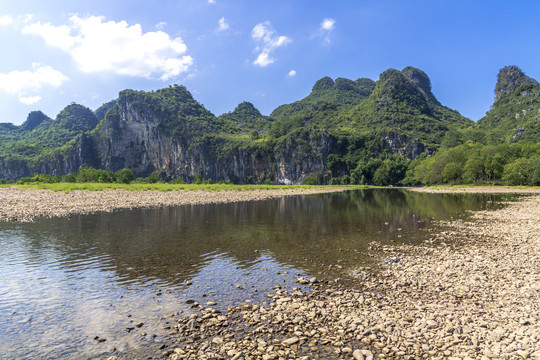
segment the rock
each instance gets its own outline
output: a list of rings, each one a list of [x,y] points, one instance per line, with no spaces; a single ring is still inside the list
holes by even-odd
[[[290,346],[299,342],[299,338],[295,336],[290,338],[289,338],[281,342],[283,346]]]
[[[495,103],[503,96],[512,92],[517,89],[522,85],[527,84],[538,84],[537,81],[525,75],[519,67],[515,66],[506,66],[499,71],[498,78],[495,89]]]
[[[213,345],[214,344],[220,345],[223,344],[224,338],[219,336],[216,336],[212,341]]]
[[[352,355],[355,360],[364,360],[364,356],[361,350],[357,349],[358,350],[354,350]]]
[[[361,350],[361,351],[363,355],[365,360],[373,360],[374,356],[372,352],[368,350]]]
[[[239,360],[244,359],[244,357],[243,352],[239,352],[230,359],[232,360]]]

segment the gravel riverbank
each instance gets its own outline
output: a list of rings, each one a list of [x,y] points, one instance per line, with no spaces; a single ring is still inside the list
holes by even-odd
[[[271,303],[266,307],[244,304],[232,307],[222,314],[213,308],[213,303],[193,305],[199,313],[172,321],[171,333],[178,339],[164,353],[170,360],[187,359],[462,359],[540,359],[540,195],[524,197],[501,210],[476,212],[468,222],[462,220],[443,224],[445,230],[433,236],[421,246],[389,246],[373,243],[372,250],[386,255],[386,260],[377,271],[361,268],[354,272],[359,280],[356,288],[346,287],[338,283],[322,284],[311,278],[312,292],[303,292],[299,288],[289,293],[278,287],[269,296]]]
[[[0,221],[12,221],[25,222],[32,221],[38,217],[62,217],[77,214],[85,214],[97,212],[109,212],[120,209],[145,208],[154,208],[166,206],[191,205],[218,203],[226,203],[246,201],[264,200],[286,196],[338,192],[346,190],[346,188],[326,187],[316,188],[263,189],[235,191],[231,190],[215,191],[185,191],[181,190],[164,192],[158,191],[135,191],[119,190],[56,192],[48,190],[26,189],[12,187],[8,188],[0,188]]]
[[[435,193],[504,193],[527,194],[540,194],[540,188],[524,188],[524,189],[508,187],[443,187],[439,188],[429,187],[411,187],[405,189],[416,192]]]

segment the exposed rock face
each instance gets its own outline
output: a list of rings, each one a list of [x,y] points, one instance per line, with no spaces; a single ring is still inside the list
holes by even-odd
[[[383,146],[390,149],[391,153],[398,154],[405,157],[409,159],[414,159],[424,152],[428,154],[432,152],[427,148],[423,144],[407,137],[401,136],[396,134],[383,135],[384,142]]]
[[[499,71],[497,83],[495,89],[495,103],[503,96],[512,92],[518,88],[522,85],[527,84],[538,84],[537,81],[527,76],[523,73],[519,67],[515,66],[506,66]]]
[[[183,157],[182,149],[179,143],[169,136],[163,136],[159,126],[163,120],[157,114],[150,112],[144,113],[135,108],[127,97],[120,97],[117,103],[118,107],[117,115],[108,117],[99,132],[94,133],[94,138],[101,167],[110,171],[116,171],[123,168],[128,168],[133,170],[135,174],[146,175],[158,169],[174,170],[175,160]]]

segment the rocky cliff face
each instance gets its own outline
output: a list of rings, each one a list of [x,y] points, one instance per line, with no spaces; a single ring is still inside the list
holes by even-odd
[[[498,78],[495,89],[495,102],[497,102],[501,97],[514,91],[522,85],[527,84],[531,84],[538,85],[537,81],[525,75],[519,67],[515,66],[506,66],[500,70],[498,74]]]
[[[239,148],[222,152],[220,140],[213,138],[195,142],[178,139],[166,133],[161,125],[166,120],[155,114],[143,114],[127,99],[119,98],[117,114],[110,115],[100,129],[92,135],[100,167],[113,172],[123,168],[130,168],[139,176],[147,176],[153,173],[159,173],[161,177],[169,179],[179,177],[190,182],[196,174],[201,174],[205,178],[215,181],[226,180],[237,182],[257,182],[264,178],[269,178],[281,183],[296,183],[311,173],[324,171],[326,167],[325,159],[332,148],[333,138],[324,133],[318,134],[300,146],[293,137],[288,137],[275,152],[265,152],[255,148]]]

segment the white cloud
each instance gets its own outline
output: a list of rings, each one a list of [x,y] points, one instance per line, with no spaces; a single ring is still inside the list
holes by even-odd
[[[336,21],[334,20],[336,19],[329,18],[325,18],[322,22],[320,26],[322,30],[330,31],[334,29]]]
[[[293,77],[297,75],[295,74],[297,74],[295,70],[291,70],[288,72],[288,76],[290,77]]]
[[[320,24],[320,25],[316,33],[313,34],[312,38],[321,38],[323,41],[325,45],[329,45],[331,42],[331,35],[334,29],[336,24],[336,20],[332,18],[325,18]]]
[[[19,101],[24,104],[27,105],[31,105],[38,102],[42,99],[42,97],[38,95],[39,96],[25,96],[19,95]]]
[[[0,25],[8,25],[12,23],[13,21],[13,19],[8,15],[2,15],[4,16],[0,16]]]
[[[129,26],[125,21],[116,22],[112,21],[104,22],[104,17],[96,16],[81,18],[76,15],[70,18],[70,24],[57,26],[46,23],[37,22],[23,28],[23,33],[36,35],[42,37],[47,44],[60,49],[70,55],[82,71],[89,73],[110,71],[117,74],[149,78],[157,76],[162,80],[166,80],[186,71],[193,63],[192,56],[184,55],[187,51],[187,47],[180,37],[172,38],[165,32],[159,31],[143,33],[139,24]]]
[[[167,24],[167,22],[162,22],[164,21],[160,22],[158,24],[157,23],[155,27],[157,28],[155,29],[162,30]]]
[[[214,4],[217,2],[214,0],[208,0],[208,3],[210,4]]]
[[[34,94],[37,92],[44,86],[58,87],[70,79],[65,75],[49,66],[44,66],[38,63],[34,63],[31,70],[20,71],[16,70],[8,73],[0,73],[0,90],[18,96],[20,102],[26,104],[32,104],[41,100],[41,96]]]
[[[260,52],[253,64],[258,66],[265,67],[275,62],[275,59],[270,56],[274,50],[291,42],[292,40],[286,36],[278,36],[272,28],[269,21],[257,24],[253,29],[251,34],[253,39],[262,44],[255,49],[255,50]]]
[[[224,17],[222,17],[218,22],[218,27],[217,31],[219,32],[224,31],[228,29],[229,29],[229,25],[227,21],[226,21]]]

